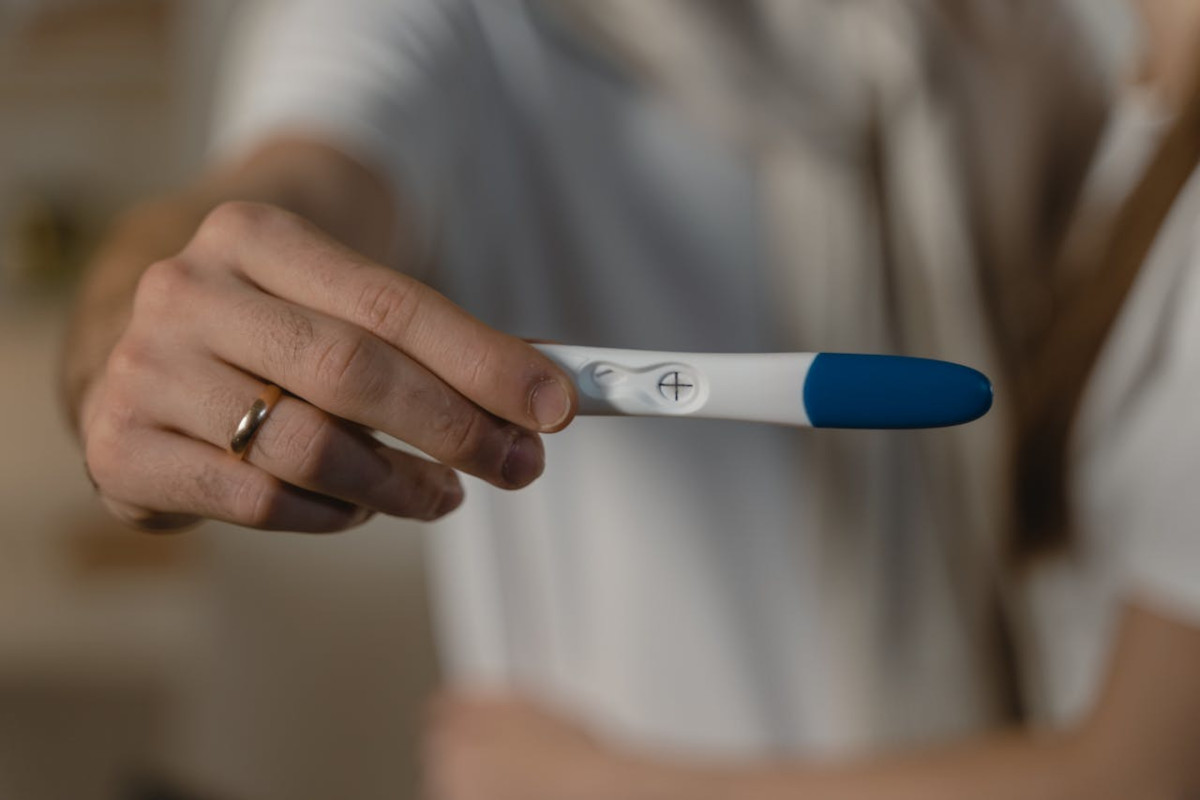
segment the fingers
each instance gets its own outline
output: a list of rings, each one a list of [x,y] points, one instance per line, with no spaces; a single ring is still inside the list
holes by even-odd
[[[98,494],[99,499],[112,515],[129,525],[148,532],[165,533],[177,533],[193,527],[203,520],[198,516],[187,514],[152,511],[148,509],[112,499],[102,494]]]
[[[203,335],[217,357],[251,374],[261,376],[333,415],[385,432],[412,445],[442,463],[477,476],[505,489],[525,486],[541,474],[545,456],[538,436],[480,409],[416,361],[371,334],[351,324],[246,288],[234,290],[227,301],[234,304],[238,312],[206,328]],[[328,420],[309,416],[293,424],[328,437],[338,436],[327,427]],[[333,480],[331,464],[320,464],[323,481]],[[297,413],[291,402],[287,414]],[[332,455],[345,454],[345,446]]]
[[[492,330],[419,283],[363,259],[291,214],[261,206],[231,203],[212,214],[183,253],[146,269],[134,293],[131,317],[88,397],[88,411],[80,416],[88,463],[106,504],[125,520],[150,528],[175,528],[205,516],[258,528],[338,531],[361,522],[373,512],[428,519],[444,514],[459,503],[463,493],[451,466],[508,489],[524,486],[541,474],[545,455],[535,430],[556,430],[568,423],[575,405],[570,380],[530,345]],[[261,391],[264,379],[291,392],[270,411],[244,461],[225,452],[233,427]],[[387,448],[360,429],[359,425],[387,432],[435,458],[438,464]]]
[[[193,246],[220,250],[254,284],[276,296],[354,324],[409,355],[472,402],[500,417],[530,430],[553,431],[567,425],[575,409],[573,384],[554,364],[523,341],[492,330],[425,285],[372,262],[342,246],[299,217],[264,206],[228,203],[211,214]]]
[[[153,521],[205,517],[261,529],[306,532],[330,532],[343,530],[361,523],[370,513],[345,503],[323,498],[282,482],[257,467],[235,459],[222,450],[175,433],[149,428],[136,428],[121,432],[103,426],[89,438],[87,460],[110,509],[130,523],[154,528]]]
[[[425,520],[437,519],[460,505],[464,490],[452,469],[385,446],[365,432],[294,397],[285,396],[278,401],[259,428],[244,459],[282,481],[320,495],[393,516]],[[227,447],[233,428],[263,389],[260,381],[224,364],[200,361],[182,366],[155,396],[149,410],[156,423],[217,447]]]

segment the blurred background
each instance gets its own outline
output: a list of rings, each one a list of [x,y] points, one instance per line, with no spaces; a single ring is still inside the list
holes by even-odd
[[[131,532],[110,521],[94,500],[54,395],[57,349],[81,261],[106,223],[128,202],[175,185],[204,158],[207,113],[221,43],[238,4],[235,0],[0,0],[0,370],[0,676],[0,799],[9,800],[114,800],[118,798],[400,798],[412,796],[415,783],[414,744],[423,701],[434,680],[418,535],[365,530],[334,538],[276,537],[211,525],[181,536],[155,537]]]
[[[126,530],[110,520],[95,501],[55,398],[55,365],[64,322],[81,264],[106,224],[129,202],[177,185],[203,161],[220,48],[244,0],[0,0],[0,417],[0,800],[170,800],[276,800],[405,798],[415,796],[417,735],[424,702],[436,681],[419,532],[390,523],[335,537],[279,537],[211,525],[181,536],[155,537]],[[1118,50],[1124,31],[1099,12],[1090,15],[1099,37]],[[1077,0],[1095,12],[1102,0]]]

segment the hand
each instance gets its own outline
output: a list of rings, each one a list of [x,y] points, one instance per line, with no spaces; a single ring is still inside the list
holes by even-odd
[[[626,777],[632,764],[602,745],[580,727],[520,699],[508,697],[474,697],[458,695],[440,698],[432,706],[425,755],[426,787],[430,800],[629,800],[633,795],[631,781]]]
[[[575,403],[570,381],[527,343],[487,328],[429,288],[346,249],[301,218],[270,206],[228,202],[210,213],[184,251],[147,269],[138,284],[128,325],[82,400],[79,424],[88,468],[106,504],[122,519],[150,528],[176,528],[206,516],[258,528],[332,532],[358,524],[375,512],[427,520],[444,515],[460,504],[463,494],[455,468],[505,488],[524,487],[542,473],[544,456],[538,432],[558,431],[570,421]],[[243,462],[225,452],[235,426],[268,381],[287,392],[264,421]],[[440,464],[386,447],[368,434],[379,430],[417,447]]]
[[[1200,4],[1192,0],[1140,0],[1139,4],[1145,33],[1145,52],[1140,79],[1156,90],[1169,107],[1179,111],[1182,104],[1190,100],[1188,93],[1194,91],[1198,68],[1197,51],[1200,46]]]

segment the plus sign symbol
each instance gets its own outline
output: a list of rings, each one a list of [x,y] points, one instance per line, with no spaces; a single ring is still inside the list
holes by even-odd
[[[673,370],[662,375],[657,385],[660,393],[664,398],[676,403],[688,402],[694,394],[695,384],[691,377],[677,370]]]

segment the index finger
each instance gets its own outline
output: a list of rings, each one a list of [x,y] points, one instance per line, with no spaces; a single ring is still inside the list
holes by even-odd
[[[341,244],[300,217],[272,207],[247,203],[231,203],[214,210],[202,229],[219,241],[220,250],[246,278],[266,292],[357,325],[409,355],[466,397],[493,414],[529,429],[552,433],[564,427],[574,414],[576,399],[572,382],[556,365],[524,341],[490,328],[431,288],[410,277],[373,262]]]

